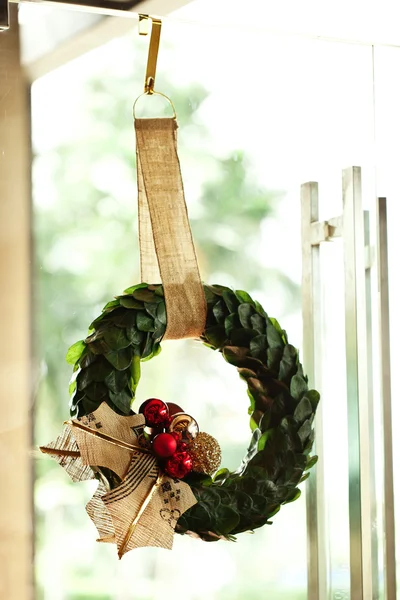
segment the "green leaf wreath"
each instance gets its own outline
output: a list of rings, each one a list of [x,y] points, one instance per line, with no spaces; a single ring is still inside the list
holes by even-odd
[[[235,291],[219,285],[204,285],[207,307],[206,326],[200,340],[208,347],[221,353],[227,362],[235,366],[248,387],[250,423],[252,434],[248,450],[239,468],[234,473],[223,467],[212,477],[193,473],[185,478],[198,502],[181,516],[176,527],[176,533],[195,535],[206,541],[233,539],[236,534],[264,526],[280,509],[281,505],[294,501],[301,495],[297,485],[308,477],[308,471],[317,461],[317,456],[310,456],[314,438],[312,424],[319,399],[318,391],[309,390],[297,350],[288,343],[286,333],[275,319],[269,317],[260,304],[252,299],[246,291]],[[105,306],[102,313],[90,326],[90,336],[69,348],[66,361],[74,365],[74,375],[70,387],[72,416],[81,417],[95,411],[104,401],[119,415],[131,414],[131,407],[140,378],[140,363],[157,355],[161,350],[160,344],[166,329],[167,319],[163,287],[144,284],[134,285]]]

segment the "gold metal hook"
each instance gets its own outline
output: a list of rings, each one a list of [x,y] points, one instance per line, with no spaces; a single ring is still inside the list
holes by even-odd
[[[133,108],[133,114],[136,119],[136,106],[139,99],[145,95],[157,95],[167,100],[171,105],[173,112],[173,118],[176,118],[176,112],[173,103],[166,95],[154,90],[158,54],[160,41],[161,28],[162,24],[161,19],[152,17],[148,15],[139,14],[139,35],[146,35],[149,33],[148,26],[150,20],[152,23],[148,57],[144,87],[144,93],[139,96],[135,101]]]
[[[144,24],[151,20],[152,24],[147,66],[146,71],[144,89],[144,93],[149,95],[154,93],[154,89],[158,54],[160,41],[161,29],[162,23],[160,19],[151,17],[147,15],[139,15],[139,35],[147,35],[148,31],[145,31]]]

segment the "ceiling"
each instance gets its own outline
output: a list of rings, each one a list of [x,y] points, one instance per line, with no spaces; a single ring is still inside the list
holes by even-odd
[[[69,60],[126,32],[136,26],[138,13],[166,16],[167,20],[202,23],[213,28],[226,27],[236,30],[239,42],[241,32],[254,30],[277,35],[309,37],[346,41],[350,43],[389,45],[400,46],[400,3],[396,0],[288,0],[195,0],[69,0],[69,11],[63,1],[55,0],[51,2],[28,1],[20,4],[20,21],[22,29],[22,58],[29,76],[33,80]],[[100,13],[92,7],[97,3],[109,7]],[[86,4],[86,9],[76,10],[82,2]],[[105,12],[109,14],[118,16],[104,16]]]

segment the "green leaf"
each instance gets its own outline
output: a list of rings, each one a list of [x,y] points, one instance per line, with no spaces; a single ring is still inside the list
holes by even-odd
[[[110,317],[110,322],[116,326],[121,328],[126,329],[136,325],[136,310],[125,309],[121,307],[121,309],[114,311]],[[108,322],[106,326],[109,326]]]
[[[141,312],[137,312],[136,319],[137,329],[144,332],[154,331],[154,322],[153,318],[152,318],[144,312],[140,311]]]
[[[105,324],[101,324],[98,328],[97,327],[93,333],[92,333],[84,340],[85,344],[90,344],[90,343],[100,339],[104,337],[104,333],[106,330],[106,326]]]
[[[77,417],[81,417],[97,410],[103,400],[103,397],[97,401],[91,400],[88,396],[84,396],[80,401],[77,407],[78,411],[76,415]],[[104,396],[104,400],[107,398]]]
[[[261,334],[265,334],[266,332],[266,326],[265,319],[264,319],[257,313],[251,315],[250,320],[251,324],[251,328],[255,330],[259,333]]]
[[[261,360],[265,359],[266,355],[267,347],[267,339],[265,335],[256,335],[250,342],[250,352],[252,356],[256,358],[260,358]]]
[[[233,329],[238,329],[240,326],[239,318],[238,318],[237,314],[229,314],[225,319],[224,323],[224,327],[226,334],[227,337],[230,337],[230,335]]]
[[[272,428],[267,430],[263,433],[258,441],[258,451],[260,451],[264,450],[266,444],[269,439],[273,436],[275,429]]]
[[[275,397],[271,407],[271,421],[275,424],[279,423],[285,414],[286,412],[286,396],[283,391],[278,393]]]
[[[91,353],[95,355],[102,355],[107,353],[110,349],[103,339],[100,338],[88,344]]]
[[[147,313],[155,320],[157,317],[158,304],[151,302],[153,303],[149,303],[145,302],[144,305],[144,307]]]
[[[105,313],[101,313],[97,318],[93,320],[89,327],[89,333],[99,325],[102,324],[106,324],[111,316],[112,313],[109,314]]]
[[[247,394],[250,400],[250,405],[248,409],[248,414],[250,415],[254,412],[255,408],[255,399],[250,390],[248,388],[247,393]]]
[[[268,319],[268,315],[262,306],[258,301],[254,301],[254,305],[257,313],[265,320]]]
[[[67,352],[66,357],[66,362],[69,364],[73,365],[78,361],[86,347],[86,345],[84,341],[83,340],[79,340],[70,347]]]
[[[236,313],[239,305],[239,302],[234,293],[232,290],[223,290],[222,295],[223,299],[228,309],[229,314],[230,313]]]
[[[157,304],[157,312],[156,316],[157,318],[162,324],[166,326],[167,324],[167,317],[165,303],[161,302]]]
[[[297,432],[297,434],[299,437],[303,445],[306,441],[307,441],[310,435],[311,431],[311,424],[310,420],[306,420],[302,425]]]
[[[157,318],[154,323],[155,327],[152,337],[156,342],[160,342],[162,339],[164,335],[166,330],[166,325],[162,324]]]
[[[140,355],[135,353],[132,360],[131,367],[131,372],[132,388],[133,392],[135,391],[139,383],[141,374],[140,357]]]
[[[284,344],[281,336],[279,332],[273,325],[270,319],[268,319],[267,322],[267,338],[268,346],[272,349],[279,348],[283,348]]]
[[[111,350],[119,350],[125,348],[129,346],[131,342],[125,334],[125,332],[122,328],[113,327],[107,329],[104,334],[104,340]]]
[[[155,345],[156,344],[152,338],[151,334],[149,331],[147,334],[146,342],[141,356],[141,360],[143,361],[151,356],[153,351],[153,345]]]
[[[82,369],[86,368],[91,365],[91,364],[97,360],[97,356],[91,352],[90,353],[89,346],[87,349],[81,357],[79,361],[79,364],[81,368]]]
[[[72,396],[76,389],[77,385],[76,381],[72,381],[69,385],[69,395]]]
[[[233,509],[225,505],[221,505],[216,509],[215,513],[217,520],[218,532],[225,535],[231,531],[239,524],[240,518],[239,514]]]
[[[260,428],[262,432],[266,432],[269,428],[271,419],[271,415],[269,411],[268,411],[266,412],[265,412],[261,420],[260,424]]]
[[[163,286],[161,285],[154,286],[150,285],[149,288],[150,289],[154,291],[155,296],[157,296],[156,300],[154,301],[159,302],[158,297],[163,299],[164,299],[164,293]]]
[[[203,286],[206,302],[208,304],[214,304],[216,297],[216,295],[213,290],[212,287],[206,284]]]
[[[283,504],[287,504],[293,502],[299,498],[301,494],[301,490],[297,488],[293,488],[295,489],[291,489],[287,495],[285,500],[283,503]]]
[[[304,474],[299,481],[299,483],[301,483],[308,479],[310,475],[310,472],[308,472]]]
[[[222,483],[229,477],[230,473],[229,469],[225,468],[220,468],[214,476],[213,478],[214,482],[217,482]]]
[[[110,391],[115,394],[121,392],[127,385],[129,381],[129,376],[127,371],[125,369],[124,371],[112,370],[107,376],[104,380],[104,382],[107,386]]]
[[[219,296],[222,296],[224,291],[232,291],[228,287],[217,284],[213,284],[212,287],[211,285],[213,293]]]
[[[306,420],[310,418],[313,413],[312,405],[309,399],[305,395],[297,405],[293,415],[294,419],[300,424]]]
[[[144,340],[145,334],[142,332],[137,330],[136,326],[131,327],[127,328],[125,332],[132,345],[139,346],[142,342]]]
[[[108,391],[106,386],[101,382],[92,382],[89,386],[85,388],[85,395],[91,400],[99,404],[108,396]]]
[[[217,349],[221,347],[226,341],[226,336],[225,332],[224,327],[219,325],[215,325],[217,326],[208,327],[205,332],[205,337],[208,343]]]
[[[303,454],[307,455],[311,452],[313,445],[315,437],[315,431],[316,430],[312,429],[308,438],[306,445],[305,445],[303,450]]]
[[[153,293],[147,289],[136,289],[132,294],[135,299],[143,302],[154,303],[162,300]]]
[[[100,357],[88,367],[84,369],[82,369],[77,378],[78,389],[83,389],[87,387],[91,382],[103,382],[112,370],[111,365],[102,357]]]
[[[121,305],[122,306],[127,309],[139,309],[137,310],[143,309],[143,304],[132,297],[130,296],[123,296],[118,298]]]
[[[282,354],[282,350],[278,347],[274,348],[269,347],[266,352],[267,356],[267,363],[269,370],[277,372],[277,369],[278,370]]]
[[[236,289],[235,294],[240,303],[248,303],[254,306],[255,304],[253,300],[248,293],[242,290],[237,290]]]
[[[318,460],[318,456],[316,455],[315,455],[308,458],[307,461],[305,469],[306,470],[308,471],[310,469],[316,464]]]
[[[122,390],[122,391],[116,394],[110,392],[109,396],[111,401],[116,405],[119,410],[125,414],[129,414],[132,400],[132,397],[128,394],[126,390]]]
[[[305,395],[304,397],[308,398],[310,401],[314,412],[316,411],[320,398],[320,394],[315,390],[308,390]]]
[[[105,357],[110,363],[113,366],[118,370],[123,370],[129,367],[131,363],[132,357],[132,352],[130,348],[126,348],[118,351],[113,351],[106,354],[105,353]]]
[[[292,381],[290,383],[290,392],[295,400],[300,400],[308,390],[307,382],[304,378],[302,371],[298,371],[294,377],[292,377]],[[310,400],[309,402],[310,406],[311,406]]]
[[[220,300],[212,307],[213,314],[218,324],[220,324],[224,323],[226,314],[225,307],[225,306],[222,300]]]
[[[146,288],[148,288],[148,284],[146,283],[141,283],[132,286],[124,290],[124,294],[131,294],[135,291],[139,289]]]
[[[301,366],[299,365],[296,375],[292,378],[290,386],[290,392],[295,400],[300,400],[308,390],[307,384],[303,374]]]
[[[152,343],[151,353],[148,355],[143,354],[142,361],[147,361],[155,357],[160,353],[162,349],[160,344],[152,340],[153,344]]]
[[[286,333],[281,327],[278,321],[272,317],[269,319],[272,324],[274,327],[279,333],[283,342],[286,344],[287,344],[287,337]]]
[[[222,353],[226,361],[231,364],[237,366],[241,366],[248,356],[250,352],[246,348],[234,346],[226,346],[222,349]]]
[[[103,311],[104,312],[109,312],[120,306],[120,304],[119,300],[114,300],[109,302],[104,306]]]
[[[260,427],[259,426],[258,422],[254,419],[253,414],[250,418],[250,428],[252,432],[253,432]]]
[[[297,365],[298,355],[297,351],[294,346],[288,344],[285,345],[279,367],[279,379],[286,384],[290,383],[291,379],[297,370]]]
[[[257,332],[251,329],[243,328],[239,329],[232,330],[230,337],[231,341],[234,346],[245,347],[249,347],[250,343],[253,338],[257,336]]]
[[[252,328],[251,323],[251,317],[254,313],[254,309],[252,305],[248,303],[243,303],[239,305],[238,310],[238,314],[240,322],[242,326],[242,327],[250,329]]]

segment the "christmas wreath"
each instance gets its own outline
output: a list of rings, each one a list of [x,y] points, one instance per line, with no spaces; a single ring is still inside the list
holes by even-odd
[[[318,457],[310,455],[314,437],[312,424],[319,399],[318,391],[309,390],[297,350],[289,344],[286,333],[275,319],[268,316],[263,307],[244,291],[235,291],[219,285],[203,285],[207,306],[206,326],[200,340],[208,347],[221,353],[227,362],[235,366],[248,387],[251,440],[246,454],[239,468],[234,473],[225,468],[217,471],[220,455],[218,443],[206,433],[198,433],[197,422],[174,405],[169,406],[157,399],[150,399],[142,405],[138,416],[131,409],[140,377],[140,363],[159,354],[167,322],[163,287],[143,283],[132,287],[106,305],[101,315],[91,323],[88,337],[71,346],[66,358],[74,367],[74,377],[70,387],[72,419],[69,432],[42,450],[53,454],[71,474],[71,464],[82,452],[82,429],[92,434],[91,438],[101,433],[94,430],[89,432],[91,419],[101,428],[95,417],[103,406],[120,421],[140,419],[132,429],[137,435],[129,457],[136,451],[154,462],[147,466],[155,486],[162,485],[166,507],[158,512],[176,533],[198,536],[203,540],[234,539],[235,534],[254,530],[268,523],[282,505],[296,500],[300,495],[298,484],[306,479]],[[88,469],[102,482],[97,493],[97,503],[108,489],[108,495],[118,492],[126,474],[127,464],[119,474],[112,467],[113,463],[87,456],[76,479],[83,479],[82,472]],[[188,486],[194,497],[189,499],[184,513],[177,504],[167,504],[180,495],[182,485]],[[136,507],[142,517],[150,498],[148,493],[141,505]],[[95,510],[88,505],[87,510],[102,533],[94,514],[100,507],[96,503]],[[113,444],[114,436],[103,434],[103,439]],[[125,530],[120,536],[126,546],[128,536]],[[177,494],[170,491],[174,485],[178,485]],[[127,442],[120,442],[120,447],[127,448]],[[102,541],[112,541],[105,534]]]

